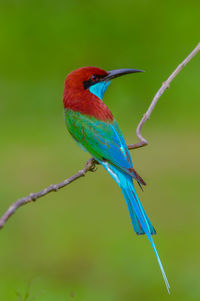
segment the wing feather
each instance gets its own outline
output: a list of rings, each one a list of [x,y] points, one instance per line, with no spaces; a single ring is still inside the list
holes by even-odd
[[[133,177],[141,184],[145,185],[145,183],[135,170],[134,170],[132,162],[126,143],[122,134],[115,120],[111,123],[98,120],[92,117],[88,116],[67,109],[66,114],[66,123],[69,131],[75,140],[79,142],[86,149],[99,161],[106,161],[108,162],[127,174],[131,175]]]

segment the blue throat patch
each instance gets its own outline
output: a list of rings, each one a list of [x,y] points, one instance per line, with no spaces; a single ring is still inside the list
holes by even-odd
[[[89,91],[93,94],[100,98],[102,101],[105,92],[108,87],[110,83],[110,81],[105,82],[103,81],[101,82],[100,82],[91,86],[90,85]]]

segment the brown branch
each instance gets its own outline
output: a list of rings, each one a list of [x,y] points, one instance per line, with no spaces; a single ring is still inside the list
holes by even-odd
[[[88,171],[94,172],[96,170],[96,166],[97,162],[91,157],[86,163],[83,169],[78,171],[78,172],[69,178],[59,183],[54,185],[50,185],[50,186],[36,193],[32,193],[26,197],[20,199],[16,201],[12,204],[10,206],[0,219],[0,230],[4,226],[7,221],[15,212],[18,208],[42,197],[53,191],[57,191],[62,188],[68,185],[81,177],[85,176]],[[147,140],[141,135],[141,131],[144,124],[149,118],[156,104],[161,96],[164,92],[169,86],[171,82],[178,74],[182,69],[200,50],[200,42],[195,48],[186,58],[175,70],[169,77],[162,85],[161,87],[155,95],[148,109],[141,120],[137,128],[136,132],[139,142],[135,144],[128,145],[129,150],[142,147],[148,144]]]
[[[167,88],[169,88],[172,81],[179,73],[183,68],[200,50],[200,43],[198,43],[198,44],[190,54],[185,58],[183,62],[178,65],[177,67],[169,77],[162,85],[155,95],[148,109],[139,123],[139,124],[136,130],[136,134],[139,139],[139,141],[138,143],[129,145],[129,149],[133,149],[137,148],[142,147],[148,144],[147,140],[144,138],[143,137],[141,133],[142,128],[146,121],[149,119],[152,112],[155,106],[159,99]]]
[[[18,208],[29,203],[38,199],[46,195],[51,192],[55,191],[56,192],[60,189],[68,185],[81,177],[85,176],[85,174],[89,171],[95,171],[97,162],[92,158],[91,157],[86,163],[83,169],[78,171],[77,173],[61,182],[57,184],[53,184],[46,188],[40,191],[35,193],[31,193],[26,197],[19,199],[11,205],[0,219],[0,229],[3,228],[3,227],[6,222],[15,212]]]

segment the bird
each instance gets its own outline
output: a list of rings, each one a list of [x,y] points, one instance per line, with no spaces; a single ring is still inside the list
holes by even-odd
[[[65,82],[63,95],[64,115],[66,125],[69,132],[75,141],[80,145],[82,149],[89,152],[98,163],[102,165],[120,187],[128,208],[134,231],[139,235],[145,234],[149,240],[154,251],[164,279],[168,291],[170,294],[170,286],[154,242],[152,235],[157,234],[147,215],[138,197],[134,186],[133,181],[137,182],[141,188],[147,184],[136,171],[133,166],[132,160],[126,143],[122,133],[112,113],[103,101],[104,94],[112,80],[121,76],[144,71],[137,69],[118,69],[107,71],[97,67],[83,67],[73,71],[67,75]]]

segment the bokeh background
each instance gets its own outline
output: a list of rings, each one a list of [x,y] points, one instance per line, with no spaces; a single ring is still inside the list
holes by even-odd
[[[200,125],[199,121],[200,99],[200,63],[198,54],[176,78],[160,100],[150,119],[143,128],[143,133],[149,142],[149,146],[132,152],[135,168],[144,178],[148,184],[143,193],[138,190],[138,194],[158,233],[155,241],[173,292],[168,296],[155,256],[146,237],[137,237],[133,232],[127,208],[119,188],[100,166],[95,174],[90,173],[84,178],[61,190],[22,208],[13,216],[0,233],[0,301],[29,300],[33,297],[38,301],[70,300],[93,301],[170,300],[200,300],[200,200],[199,196],[200,164]],[[128,143],[136,142],[135,128],[160,85],[195,46],[199,40],[199,23],[200,1],[194,1],[105,0],[97,1],[50,1],[0,0],[0,121],[1,137],[0,156],[1,160],[0,177],[0,215],[15,200],[66,178],[82,168],[89,155],[78,148],[65,129],[62,104],[63,85],[67,73],[81,66],[93,65],[108,69],[132,67],[144,69],[145,73],[116,79],[109,88],[104,99],[118,121]]]

